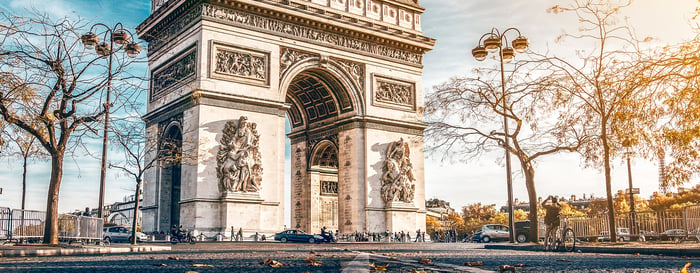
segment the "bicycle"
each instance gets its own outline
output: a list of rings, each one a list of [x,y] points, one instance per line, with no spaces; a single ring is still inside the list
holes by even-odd
[[[576,242],[576,237],[573,229],[568,227],[568,220],[565,218],[563,225],[559,225],[559,227],[552,233],[548,230],[545,238],[544,245],[544,251],[559,251],[570,252],[574,251]]]

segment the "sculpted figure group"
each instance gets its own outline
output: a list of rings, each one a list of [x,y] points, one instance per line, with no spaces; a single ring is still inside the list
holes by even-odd
[[[400,140],[389,144],[386,154],[386,158],[383,167],[381,194],[385,204],[394,201],[413,202],[415,191],[415,178],[412,171],[412,165],[409,158],[410,153],[408,144],[402,138]]]
[[[247,117],[241,116],[236,125],[236,121],[228,121],[224,127],[221,145],[217,154],[217,176],[220,182],[220,187],[223,192],[258,192],[261,186],[262,174],[261,158],[259,150],[259,134],[256,129],[256,124],[248,121]]]

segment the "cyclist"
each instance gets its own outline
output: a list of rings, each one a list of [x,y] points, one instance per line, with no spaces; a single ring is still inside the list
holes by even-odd
[[[551,237],[552,242],[556,239],[554,238],[556,230],[559,228],[560,223],[560,219],[559,214],[561,210],[561,205],[558,201],[558,198],[550,195],[548,198],[543,201],[542,205],[545,209],[546,212],[544,220],[546,226],[545,247],[547,246],[547,241],[548,243]]]

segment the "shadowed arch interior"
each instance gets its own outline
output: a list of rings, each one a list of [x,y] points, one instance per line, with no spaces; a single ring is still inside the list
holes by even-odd
[[[288,113],[292,127],[297,128],[305,124],[308,126],[318,122],[330,120],[337,118],[339,114],[353,111],[353,104],[344,87],[332,76],[329,73],[319,69],[320,70],[309,70],[299,74],[293,80],[288,89],[286,102],[291,104]]]

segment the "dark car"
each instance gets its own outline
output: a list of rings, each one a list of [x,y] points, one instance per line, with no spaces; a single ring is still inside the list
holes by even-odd
[[[322,236],[313,234],[307,234],[300,230],[296,230],[292,229],[290,230],[286,230],[282,232],[275,234],[274,240],[279,241],[283,243],[290,242],[301,242],[316,243],[321,242],[325,239]]]
[[[530,240],[528,239],[530,228],[530,220],[523,220],[514,222],[515,232],[515,238],[518,243],[524,243]],[[543,221],[538,221],[538,228],[539,230],[538,235],[541,237],[538,239],[543,239],[545,232],[545,226]]]
[[[685,239],[686,237],[686,230],[682,229],[670,229],[663,232],[659,235],[660,240],[668,241],[672,241],[679,242]]]

